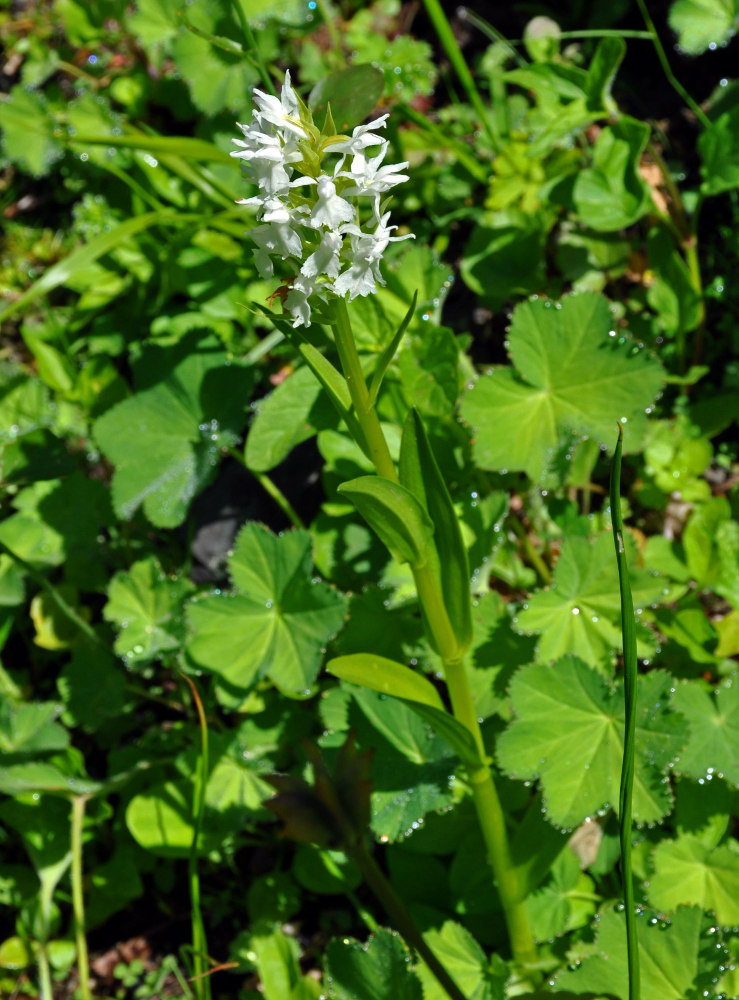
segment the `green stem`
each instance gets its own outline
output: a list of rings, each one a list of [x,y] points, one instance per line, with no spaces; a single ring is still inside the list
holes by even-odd
[[[329,35],[333,51],[336,61],[340,68],[344,68],[346,65],[342,44],[341,36],[335,22],[335,16],[331,5],[330,0],[316,0],[317,6]]]
[[[463,55],[439,0],[423,0],[427,13],[469,100],[475,110],[493,148],[497,149],[499,143],[491,124],[490,117],[475,83],[466,61]]]
[[[211,1000],[210,978],[206,975],[209,966],[206,936],[202,914],[198,860],[199,844],[203,823],[206,785],[209,772],[209,752],[207,720],[198,690],[192,679],[186,675],[182,674],[191,691],[198,715],[201,741],[198,772],[194,783],[193,804],[194,831],[188,859],[188,873],[191,903],[194,988],[198,1000]]]
[[[72,853],[71,870],[72,896],[78,971],[80,984],[80,993],[82,1000],[90,1000],[91,995],[89,984],[90,977],[85,924],[83,886],[82,845],[84,817],[87,795],[77,795],[72,797],[71,842]]]
[[[228,448],[228,453],[249,471],[257,480],[265,491],[277,504],[295,528],[305,529],[305,525],[286,497],[275,483],[264,473],[255,471],[248,466],[243,455],[234,448]]]
[[[674,75],[665,51],[650,14],[645,0],[637,0],[637,4],[641,12],[664,73],[668,81],[673,88],[691,109],[703,126],[707,127],[711,124],[709,118]]]
[[[92,642],[96,645],[101,645],[101,641],[93,629],[67,602],[55,586],[48,581],[44,575],[10,548],[5,542],[0,541],[0,551],[9,556],[50,598],[62,614],[71,622]]]
[[[399,480],[363,374],[353,334],[345,300],[339,297],[332,299],[333,325],[337,350],[352,401],[355,414],[363,432],[370,457],[379,475],[394,482]]]
[[[258,44],[246,17],[241,3],[237,0],[231,0],[231,5],[244,37],[246,44],[245,55],[256,67],[269,94],[276,95],[276,89],[261,57]]]
[[[382,871],[374,858],[363,844],[357,844],[347,848],[347,854],[356,862],[366,882],[374,893],[404,938],[416,950],[447,994],[451,1000],[466,1000],[465,996],[424,940],[408,910]]]
[[[619,424],[619,435],[611,470],[610,499],[614,539],[619,576],[624,664],[625,732],[619,799],[619,831],[621,851],[621,868],[626,920],[629,1000],[640,1000],[640,973],[632,869],[632,799],[635,764],[635,733],[637,702],[637,655],[634,610],[624,544],[624,530],[620,499],[620,481],[623,431]]]
[[[40,945],[37,955],[37,962],[39,974],[39,990],[41,1000],[54,1000],[54,992],[48,956],[46,952],[46,944],[45,942]]]
[[[470,775],[473,798],[491,866],[498,888],[515,960],[525,968],[529,980],[537,978],[530,968],[536,960],[536,949],[525,906],[523,895],[511,862],[504,816],[490,768],[486,765]],[[475,741],[481,760],[487,758],[461,649],[449,618],[439,584],[429,565],[412,567],[418,596],[442,662],[454,716],[469,730]],[[351,394],[357,418],[378,474],[397,482],[397,475],[362,372],[345,303],[342,299],[335,300],[334,326],[339,356]]]
[[[541,555],[533,544],[529,535],[525,528],[517,516],[514,513],[507,522],[522,543],[525,552],[530,562],[536,570],[544,584],[549,585],[552,580],[552,574]]]

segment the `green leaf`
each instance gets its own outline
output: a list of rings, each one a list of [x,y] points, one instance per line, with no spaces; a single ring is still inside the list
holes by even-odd
[[[714,775],[724,778],[735,787],[739,787],[739,684],[731,677],[718,686],[714,698],[699,682],[689,681],[679,683],[673,697],[673,703],[676,709],[683,713],[690,725],[690,737],[676,765],[678,772],[701,780],[710,779]]]
[[[613,557],[613,543],[610,533],[602,533],[592,542],[578,535],[564,538],[551,587],[534,593],[515,621],[516,628],[523,633],[541,633],[536,650],[537,659],[545,663],[569,652],[593,666],[603,666],[608,662],[613,650],[621,647],[620,620],[620,596],[617,564]],[[644,607],[656,600],[662,592],[662,581],[643,570],[630,569],[630,579],[635,606]],[[628,553],[630,567],[635,563],[636,547],[632,537],[626,533],[624,543]]]
[[[508,211],[486,213],[475,227],[466,246],[459,271],[466,285],[491,308],[497,310],[516,296],[531,294],[539,288],[544,278],[544,246],[546,233],[539,218],[509,209]]]
[[[0,320],[4,319],[54,289],[69,282],[84,271],[99,258],[122,244],[131,237],[148,228],[158,225],[173,225],[191,223],[193,217],[185,214],[162,210],[137,215],[113,227],[77,249],[51,267],[21,295],[7,305],[0,313]]]
[[[504,986],[509,973],[507,967],[498,959],[499,969],[494,973],[493,968],[497,955],[491,961],[487,959],[483,950],[467,929],[454,921],[446,920],[440,930],[430,929],[424,933],[423,938],[468,1000],[505,1000]],[[424,964],[419,964],[417,973],[422,982],[424,1000],[447,1000],[446,992]]]
[[[657,315],[659,324],[664,330],[673,335],[690,332],[698,326],[702,317],[702,298],[693,285],[687,266],[678,252],[671,237],[663,227],[652,229],[648,241],[649,268],[655,272],[655,280],[647,288],[647,301]]]
[[[311,536],[305,531],[291,531],[277,537],[260,525],[250,523],[239,533],[228,567],[235,590],[230,594],[216,594],[191,602],[188,608],[189,635],[187,652],[195,663],[217,674],[224,684],[237,692],[246,692],[260,677],[267,676],[284,692],[304,695],[316,679],[323,647],[344,623],[345,599],[328,585],[311,581]]]
[[[340,133],[345,133],[365,120],[378,102],[384,91],[384,78],[381,71],[368,63],[354,63],[353,65],[323,77],[312,90],[308,102],[316,122],[322,122],[329,105],[336,127]]]
[[[414,566],[424,566],[428,561],[432,552],[434,527],[428,515],[419,501],[406,487],[379,476],[363,476],[341,484],[338,492],[350,500],[370,526],[377,534],[396,560],[401,563],[407,562]]]
[[[302,975],[299,962],[300,950],[297,940],[293,937],[287,935],[280,925],[271,929],[260,923],[249,936],[249,950],[257,967],[261,990],[266,1000],[311,1000],[315,995],[309,985],[312,980]]]
[[[0,705],[0,751],[3,755],[12,756],[15,761],[40,754],[49,753],[66,748],[69,744],[69,733],[55,720],[60,711],[60,705],[49,702],[30,702],[14,706],[8,699]],[[4,762],[10,764],[10,759]]]
[[[386,1000],[391,997],[395,1000],[421,1000],[422,994],[420,982],[411,970],[411,957],[407,946],[395,931],[379,928],[365,944],[350,938],[332,939],[326,950],[326,959],[328,994],[329,1000]]]
[[[611,90],[618,69],[626,53],[626,43],[623,38],[616,36],[611,36],[600,39],[588,68],[584,86],[586,93],[586,104],[589,111],[615,111],[615,105],[611,96]]]
[[[570,433],[587,435],[612,448],[616,421],[624,423],[625,441],[633,449],[639,446],[646,424],[645,411],[662,387],[663,373],[658,361],[623,337],[610,336],[614,323],[607,299],[594,293],[567,296],[560,303],[538,300],[523,302],[514,310],[509,337],[509,349],[515,369],[501,368],[481,377],[462,401],[461,415],[473,427],[475,461],[482,469],[523,470],[536,481],[542,477],[563,434]]]
[[[638,918],[642,997],[663,1000],[677,1000],[708,995],[723,963],[725,952],[717,943],[706,917],[697,907],[679,909],[667,922],[648,911],[642,911]],[[554,994],[571,990],[573,998],[585,995],[629,1000],[624,914],[610,909],[601,914],[596,939],[596,953],[585,956],[576,969],[559,972],[555,978]]]
[[[332,659],[326,665],[326,671],[346,681],[394,697],[431,706],[444,712],[443,703],[436,689],[430,681],[420,673],[384,657],[371,654],[353,654]]]
[[[190,852],[194,834],[194,828],[191,821],[192,801],[185,783],[167,782],[135,796],[126,807],[126,824],[130,833],[141,847],[163,857],[187,857]]]
[[[251,425],[245,447],[245,460],[248,468],[261,472],[269,471],[286,458],[294,447],[314,434],[315,428],[311,421],[311,412],[321,394],[322,386],[311,369],[307,365],[290,374],[258,407],[256,417]]]
[[[445,740],[414,712],[411,705],[365,689],[356,688],[351,691],[353,700],[349,721],[361,746],[373,748],[371,772],[372,784],[372,829],[379,839],[393,841],[407,837],[423,823],[423,817],[429,812],[447,807],[452,801],[450,779],[458,763]]]
[[[47,103],[43,93],[18,85],[12,88],[10,95],[0,105],[0,130],[2,134],[2,153],[8,160],[19,165],[32,176],[38,178],[48,173],[51,167],[64,153],[63,145],[52,135],[52,123],[47,111]]]
[[[739,854],[727,844],[713,848],[707,847],[693,836],[683,836],[675,840],[665,840],[658,844],[651,856],[654,871],[649,880],[648,897],[651,904],[661,911],[676,909],[680,904],[693,904],[714,912],[720,924],[727,926],[739,923]]]
[[[458,644],[460,655],[467,651],[472,641],[472,624],[469,563],[458,520],[445,482],[432,451],[422,422],[416,410],[412,408],[404,425],[399,462],[400,481],[422,504],[433,526],[434,536],[434,570],[441,583],[444,604]]]
[[[397,363],[403,388],[409,402],[425,415],[445,417],[450,415],[456,403],[460,391],[459,346],[456,338],[449,328],[441,326],[431,326],[409,338],[398,356]]]
[[[610,688],[598,673],[573,656],[565,656],[551,666],[531,666],[518,671],[511,682],[510,692],[515,718],[499,739],[497,751],[500,765],[511,777],[529,780],[540,777],[548,818],[558,826],[569,828],[608,805],[617,807],[623,747],[623,697],[620,684]],[[633,814],[637,823],[656,822],[671,808],[671,793],[660,777],[686,743],[687,722],[668,707],[672,678],[660,670],[641,676],[638,696]]]
[[[698,149],[701,156],[701,174],[703,178],[701,189],[705,195],[712,196],[739,187],[739,137],[737,133],[739,122],[739,109],[735,108],[722,114],[703,131],[698,139]]]
[[[540,941],[550,940],[556,936],[587,924],[594,914],[596,907],[594,896],[595,887],[592,879],[581,870],[580,861],[571,849],[564,847],[551,866],[550,875],[545,884],[527,898],[526,905],[535,938]]]
[[[117,654],[125,658],[130,665],[147,663],[179,648],[183,641],[182,602],[192,588],[187,580],[166,578],[154,556],[131,564],[130,569],[116,573],[108,586],[108,601],[102,610],[105,620],[117,623],[120,629],[114,647]]]
[[[244,405],[250,390],[251,372],[233,363],[214,337],[203,338],[202,332],[194,331],[181,340],[175,351],[151,347],[145,352],[140,366],[139,389],[135,396],[116,405],[95,422],[94,435],[103,452],[116,466],[112,487],[113,504],[119,517],[129,520],[141,504],[150,521],[158,527],[175,527],[184,520],[191,500],[212,479],[221,448],[234,444],[245,421]]]
[[[414,315],[418,298],[418,290],[413,293],[413,298],[406,314],[395,333],[382,352],[374,367],[369,387],[370,400],[372,404],[376,401],[383,379],[388,367],[392,361],[408,326]]]
[[[87,731],[95,731],[105,724],[105,720],[118,715],[126,700],[126,677],[106,648],[84,643],[75,646],[70,660],[63,669],[57,681],[58,690],[65,703],[65,719]]]
[[[736,27],[739,11],[735,0],[676,0],[670,7],[668,19],[670,26],[678,35],[678,43],[681,49],[691,55],[697,55],[703,52],[710,46],[719,46],[731,37]]]
[[[586,225],[597,231],[609,232],[631,226],[648,211],[651,201],[648,189],[638,172],[638,164],[649,137],[649,125],[623,115],[616,123],[603,129],[595,143],[592,154],[592,166],[577,172],[572,189],[572,200],[575,211]]]

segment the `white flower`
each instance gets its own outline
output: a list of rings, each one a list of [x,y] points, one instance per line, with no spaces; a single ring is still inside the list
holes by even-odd
[[[380,151],[376,156],[368,158],[362,153],[355,155],[352,161],[351,170],[339,172],[336,176],[350,179],[355,183],[343,191],[345,196],[372,196],[375,200],[375,214],[379,219],[379,206],[380,196],[398,184],[408,180],[408,175],[399,172],[409,165],[408,161],[380,166],[387,151],[388,144],[385,140]]]
[[[301,274],[307,277],[315,277],[320,274],[324,274],[331,278],[336,278],[339,273],[340,264],[339,255],[343,245],[343,234],[339,232],[327,231],[322,233],[320,243],[316,250],[307,258],[301,268]]]
[[[301,138],[305,138],[307,134],[305,129],[300,122],[300,113],[297,97],[291,85],[289,70],[287,70],[281,92],[280,100],[255,88],[254,93],[259,110],[253,112],[255,120],[261,125],[267,122],[279,130],[286,130]]]
[[[281,143],[278,137],[257,132],[247,133],[244,126],[240,125],[248,141],[233,139],[232,142],[243,148],[231,152],[231,156],[248,162],[252,178],[266,194],[276,194],[288,190],[290,183],[290,177],[287,168],[290,163],[300,159],[301,155],[297,148],[291,149]]]
[[[351,264],[336,280],[333,285],[333,290],[336,294],[347,297],[350,301],[358,296],[365,296],[376,291],[376,283],[385,284],[379,269],[379,262],[389,242],[412,238],[412,233],[399,237],[393,237],[389,235],[398,226],[386,226],[390,216],[389,212],[384,215],[372,233],[366,233],[354,226],[345,228],[350,233],[351,251]]]
[[[273,255],[277,254],[284,259],[290,256],[302,258],[302,241],[297,232],[286,223],[272,223],[254,227],[249,232],[250,237],[256,242],[257,246]]]
[[[335,229],[343,223],[353,221],[356,213],[350,203],[337,194],[335,184],[328,176],[321,174],[317,180],[317,201],[311,212],[311,223],[316,229],[322,225]]]
[[[390,115],[386,114],[368,123],[355,127],[351,137],[330,144],[328,148],[329,152],[338,152],[342,154],[340,159],[335,168],[334,175],[341,169],[347,155],[360,155],[367,147],[379,145],[384,141],[380,136],[374,134],[372,130],[379,127],[385,128],[385,122]]]
[[[285,301],[285,306],[294,316],[292,324],[294,328],[303,325],[307,327],[310,323],[311,309],[309,299],[316,289],[314,280],[298,274],[291,287]]]

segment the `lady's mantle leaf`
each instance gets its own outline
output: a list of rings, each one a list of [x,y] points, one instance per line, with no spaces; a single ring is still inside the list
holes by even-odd
[[[410,954],[404,942],[396,932],[380,927],[365,944],[353,939],[334,939],[329,943],[326,954],[327,964],[327,996],[332,1000],[381,1000],[392,996],[394,1000],[422,1000],[421,984],[410,969]]]
[[[541,780],[548,819],[555,824],[569,829],[607,805],[617,806],[623,747],[623,696],[620,684],[611,689],[599,674],[574,656],[565,656],[550,667],[536,665],[517,671],[509,691],[516,717],[498,740],[498,760],[504,771],[514,778]],[[656,822],[670,810],[670,790],[661,775],[686,743],[688,727],[682,716],[668,708],[672,677],[661,671],[654,671],[640,678],[637,713],[637,743],[633,812],[636,823]]]
[[[505,983],[510,972],[501,959],[495,954],[489,959],[469,931],[458,923],[447,919],[439,931],[433,927],[424,933],[424,939],[469,1000],[503,1000]],[[447,1000],[447,995],[439,983],[424,964],[419,964],[418,974],[423,986],[424,1000]]]
[[[689,997],[709,996],[708,991],[715,982],[726,954],[709,930],[709,922],[697,907],[679,909],[669,922],[659,920],[653,915],[641,912],[639,922],[639,946],[641,973],[641,997],[663,1000],[685,1000]],[[584,958],[577,969],[563,971],[555,977],[554,994],[572,990],[572,996],[592,995],[627,1000],[629,996],[624,913],[608,910],[601,915],[596,942],[598,953]]]
[[[652,859],[655,872],[649,883],[648,896],[651,904],[661,910],[671,910],[683,903],[695,904],[715,913],[720,924],[727,926],[739,923],[739,854],[727,844],[710,848],[693,836],[684,836],[674,840],[663,840],[653,852]]]
[[[119,518],[130,519],[141,503],[149,520],[158,527],[173,527],[182,523],[191,499],[212,479],[221,447],[234,444],[246,419],[245,402],[248,398],[251,379],[247,370],[229,361],[226,353],[214,337],[203,338],[202,331],[195,331],[183,338],[174,351],[153,347],[147,348],[137,369],[137,394],[108,410],[95,424],[94,435],[103,452],[116,466],[112,487],[113,505]]]
[[[249,523],[240,533],[228,564],[230,575],[236,589],[232,594],[214,594],[190,603],[188,655],[199,665],[214,672],[236,692],[244,692],[260,677],[267,676],[283,691],[295,694],[305,692],[315,680],[323,647],[343,624],[346,601],[340,594],[325,584],[311,582],[311,536],[306,532],[296,530],[277,537],[260,525]]]
[[[662,387],[663,373],[659,363],[647,353],[639,350],[633,341],[610,335],[614,322],[606,299],[594,292],[565,297],[560,303],[538,300],[524,302],[514,310],[509,337],[509,349],[514,368],[501,368],[481,377],[462,402],[462,417],[473,427],[475,438],[475,459],[480,468],[524,470],[536,481],[541,479],[563,433],[585,434],[612,448],[616,421],[624,421],[626,446],[637,447],[645,427],[645,411]]]
[[[716,774],[723,777],[734,786],[739,786],[739,684],[729,679],[717,689],[715,701],[707,691],[697,682],[684,682],[679,685],[672,702],[686,717],[690,725],[690,737],[685,752],[681,755],[678,769],[680,773],[700,779]]]
[[[526,608],[517,616],[516,628],[523,633],[541,633],[536,652],[539,662],[547,662],[569,652],[596,667],[609,657],[612,650],[621,647],[619,582],[617,565],[613,555],[613,542],[610,533],[603,533],[591,543],[583,537],[575,536],[565,539],[555,571],[553,585],[532,595]],[[632,569],[630,573],[632,593],[636,607],[649,605],[661,595],[662,582],[645,571]],[[633,539],[627,534],[624,538],[630,565],[634,564]]]

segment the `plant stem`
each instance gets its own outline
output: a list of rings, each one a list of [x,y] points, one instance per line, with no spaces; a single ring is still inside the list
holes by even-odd
[[[346,62],[343,51],[341,36],[335,22],[335,16],[331,5],[330,0],[316,0],[317,6],[330,38],[333,51],[335,55],[336,61],[340,68],[345,68]]]
[[[84,901],[83,890],[82,842],[84,818],[87,795],[74,795],[72,799],[71,838],[71,880],[78,973],[80,982],[80,993],[82,1000],[90,1000],[89,967],[87,943],[85,929]]]
[[[504,816],[490,767],[486,764],[469,775],[473,798],[493,874],[497,884],[515,960],[526,969],[526,975],[533,980],[537,975],[530,970],[536,959],[536,949],[521,889],[511,862]],[[471,732],[482,761],[486,760],[484,744],[464,663],[463,654],[450,621],[438,581],[429,564],[412,567],[418,596],[442,662],[454,716]],[[397,482],[397,475],[378,419],[370,398],[356,349],[346,304],[340,299],[335,301],[334,326],[339,356],[351,394],[357,418],[379,475]]]
[[[645,0],[636,0],[650,35],[659,60],[668,82],[691,109],[704,127],[709,127],[710,121],[705,113],[677,79],[674,74],[650,14]]]
[[[64,616],[71,622],[95,645],[102,645],[101,641],[90,624],[82,618],[64,598],[57,588],[47,580],[44,575],[10,548],[4,542],[0,541],[0,552],[5,553],[45,592]]]
[[[244,55],[248,58],[257,69],[269,94],[275,95],[276,91],[274,85],[260,54],[260,50],[253,32],[239,0],[231,0],[231,5],[244,37],[246,44]]]
[[[465,996],[424,940],[401,898],[397,894],[372,855],[362,843],[346,848],[348,855],[356,862],[366,882],[377,897],[397,928],[409,944],[413,946],[445,991],[451,1000],[466,1000]]]
[[[337,297],[332,300],[334,330],[337,350],[350,394],[357,419],[362,429],[370,457],[379,475],[394,482],[398,482],[397,474],[378,417],[371,400],[358,355],[345,300]]]
[[[49,960],[46,951],[46,943],[44,942],[40,947],[37,956],[37,962],[39,973],[39,989],[41,1000],[54,1000],[53,996],[54,992],[50,969]]]
[[[198,860],[199,841],[202,828],[205,803],[205,793],[209,769],[208,727],[202,702],[197,688],[192,679],[183,673],[182,676],[191,689],[199,720],[201,742],[198,772],[194,783],[193,806],[193,837],[188,860],[188,873],[190,890],[192,917],[193,970],[195,978],[195,993],[199,1000],[210,1000],[211,994],[210,981],[207,975],[208,965],[207,942],[202,914]]]
[[[253,470],[247,465],[243,455],[236,448],[228,448],[228,453],[234,458],[255,477],[265,491],[277,504],[295,528],[305,529],[305,525],[284,494],[274,482],[264,473]]]
[[[629,1000],[640,1000],[640,972],[632,870],[632,801],[634,774],[635,732],[637,701],[637,656],[634,611],[623,538],[624,532],[620,501],[620,480],[623,431],[619,424],[619,435],[611,470],[610,502],[614,539],[619,576],[624,665],[625,732],[619,799],[619,830],[621,853],[621,866],[626,922]]]
[[[475,110],[492,146],[495,150],[499,145],[498,139],[493,130],[488,111],[483,102],[470,71],[439,0],[423,0],[427,13],[469,100]]]
[[[530,562],[536,570],[540,578],[545,585],[550,584],[552,579],[551,571],[544,561],[541,555],[532,543],[528,533],[516,514],[514,513],[506,523],[510,525],[513,531],[522,543],[525,552]]]

